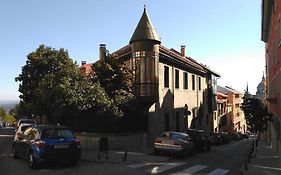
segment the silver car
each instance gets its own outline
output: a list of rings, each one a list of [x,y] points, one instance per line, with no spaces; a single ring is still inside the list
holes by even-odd
[[[161,153],[170,153],[179,155],[185,157],[188,155],[186,154],[193,152],[193,143],[190,138],[188,134],[179,132],[167,131],[160,135],[160,137],[157,137],[154,142],[154,148],[155,154],[159,155]]]

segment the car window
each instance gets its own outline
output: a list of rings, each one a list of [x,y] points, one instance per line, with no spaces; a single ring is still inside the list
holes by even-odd
[[[21,132],[23,132],[29,127],[31,126],[29,125],[27,126],[22,126],[21,128]]]
[[[165,132],[160,136],[166,138],[167,138],[171,136],[171,133],[169,132]]]
[[[173,133],[171,136],[172,139],[177,140],[185,140],[185,142],[188,138],[189,137],[183,134]]]
[[[42,138],[61,138],[59,137],[68,138],[74,138],[74,136],[72,132],[70,130],[66,129],[47,129],[43,131],[42,134]]]

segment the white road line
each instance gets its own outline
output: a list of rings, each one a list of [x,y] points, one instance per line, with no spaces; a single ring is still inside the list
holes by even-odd
[[[203,169],[204,169],[208,166],[200,165],[195,165],[193,166],[188,168],[183,170],[184,171],[177,172],[171,175],[191,175],[202,170]]]
[[[155,163],[144,163],[134,164],[128,165],[125,167],[134,168],[138,168],[148,166],[154,165],[157,166],[161,165],[165,165],[168,163],[157,163],[153,162]]]
[[[174,163],[168,163],[165,165],[160,166],[156,166],[150,170],[148,171],[152,174],[157,174],[168,170],[185,164],[187,163],[183,162],[176,162]]]
[[[14,135],[0,135],[0,137],[14,137]]]
[[[209,173],[208,175],[224,175],[229,172],[229,170],[221,169],[219,168]]]

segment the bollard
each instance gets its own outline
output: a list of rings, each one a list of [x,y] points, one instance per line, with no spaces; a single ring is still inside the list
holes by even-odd
[[[126,150],[124,151],[123,162],[126,162],[127,156],[127,152],[129,151]]]

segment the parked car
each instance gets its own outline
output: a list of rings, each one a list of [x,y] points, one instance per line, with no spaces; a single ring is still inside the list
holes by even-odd
[[[233,140],[237,141],[241,139],[241,137],[239,133],[235,132],[231,134],[231,136],[232,140]]]
[[[32,119],[20,119],[17,123],[15,132],[16,132],[19,126],[23,123],[32,124],[36,124],[36,121]]]
[[[26,159],[30,168],[35,168],[38,164],[49,161],[62,161],[67,160],[73,165],[77,164],[77,162],[80,158],[81,154],[81,149],[80,142],[75,136],[71,130],[66,127],[60,126],[46,125],[48,126],[32,126],[27,129],[20,135],[19,139],[14,141],[12,148],[13,157],[16,158],[20,157]]]
[[[191,140],[194,144],[194,146],[195,150],[200,151],[206,151],[211,149],[211,147],[210,138],[209,138],[207,133],[203,130],[189,129],[187,129],[186,132],[191,138]]]
[[[208,136],[209,136],[210,142],[212,145],[219,145],[223,143],[221,134],[220,133],[212,132],[207,132]]]
[[[249,134],[247,133],[240,133],[240,137],[243,139],[244,138],[248,139],[249,138]]]
[[[14,140],[17,140],[20,135],[29,127],[33,126],[35,124],[27,123],[21,123],[17,129],[15,133]]]
[[[224,132],[221,132],[222,142],[225,144],[229,143],[231,139],[228,133]]]
[[[179,132],[167,131],[163,133],[160,136],[155,139],[154,146],[154,150],[156,155],[158,155],[161,153],[170,153],[180,155],[184,157],[186,157],[189,152],[190,154],[193,150],[193,143],[190,138],[188,134]]]

